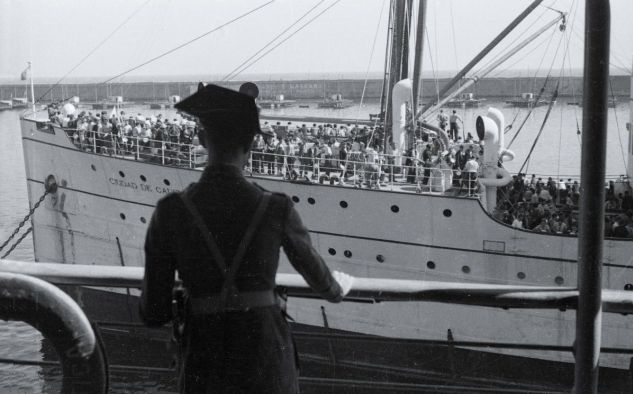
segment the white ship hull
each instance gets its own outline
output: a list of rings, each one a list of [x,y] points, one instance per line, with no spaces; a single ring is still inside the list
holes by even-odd
[[[253,177],[253,181],[268,189],[285,193],[293,198],[316,247],[331,267],[359,276],[372,277],[553,286],[574,286],[576,282],[577,237],[545,234],[512,228],[496,221],[487,214],[477,199],[308,184]],[[61,129],[52,130],[47,124],[22,119],[22,130],[30,206],[42,196],[46,177],[53,174],[59,186],[57,193],[48,196],[33,218],[35,260],[81,264],[142,266],[145,231],[157,200],[169,192],[180,190],[200,177],[198,169],[171,167],[79,151]],[[570,346],[575,338],[575,313],[571,311],[522,311],[428,303],[332,304],[319,300],[291,299],[288,313],[299,323],[323,327],[325,313],[330,328],[394,338],[427,339],[445,339],[449,328],[455,340],[491,341]],[[633,282],[633,241],[609,239],[605,242],[603,279],[605,288],[620,289]],[[603,347],[633,349],[633,318],[609,314],[603,317]],[[493,349],[489,351],[572,363],[574,357],[568,352]],[[629,365],[629,355],[602,354],[601,365],[626,369]],[[292,269],[284,258],[280,269],[287,272]]]

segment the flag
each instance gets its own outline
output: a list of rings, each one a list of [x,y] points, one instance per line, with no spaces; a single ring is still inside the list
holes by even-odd
[[[28,71],[30,70],[30,64],[21,74],[21,80],[26,80],[28,75]]]

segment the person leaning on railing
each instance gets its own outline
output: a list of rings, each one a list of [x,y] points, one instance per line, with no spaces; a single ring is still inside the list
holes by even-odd
[[[183,305],[176,328],[181,341],[178,362],[180,392],[271,393],[299,393],[296,349],[289,328],[275,294],[275,277],[282,247],[289,261],[318,295],[332,302],[340,302],[351,288],[352,278],[342,273],[332,273],[311,244],[310,237],[289,197],[281,193],[271,193],[247,181],[242,174],[254,134],[261,132],[254,98],[218,86],[208,85],[176,105],[178,109],[199,116],[206,130],[200,134],[201,142],[209,148],[209,162],[198,183],[191,184],[183,193],[172,193],[159,201],[148,228],[145,246],[145,267],[140,306],[141,319],[149,326],[162,326],[172,318],[172,293],[176,271],[188,296],[178,298]]]

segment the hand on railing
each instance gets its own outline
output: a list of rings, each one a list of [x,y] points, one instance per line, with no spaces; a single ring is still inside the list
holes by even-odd
[[[351,276],[343,272],[339,271],[333,271],[332,275],[338,283],[341,288],[342,292],[342,296],[345,297],[349,292],[354,282],[354,277]]]

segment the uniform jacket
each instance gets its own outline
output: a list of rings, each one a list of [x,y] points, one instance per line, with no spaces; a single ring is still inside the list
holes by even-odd
[[[242,311],[234,311],[188,317],[184,343],[183,366],[180,378],[181,390],[185,392],[251,392],[292,393],[298,390],[295,351],[287,323],[277,305]],[[174,273],[176,270],[191,298],[218,294],[222,286],[222,277],[190,215],[177,194],[171,194],[159,201],[149,226],[145,244],[146,261],[141,300],[141,316],[148,326],[159,326],[171,320],[171,304]],[[285,194],[274,193],[256,233],[236,274],[235,281],[238,292],[272,290],[278,265],[279,251],[282,246],[293,266],[316,292],[325,298],[334,301],[340,301],[341,289],[321,258],[311,245],[309,236],[289,198]],[[247,181],[237,167],[221,165],[206,168],[199,182],[191,185],[186,191],[211,232],[227,264],[231,261],[263,193],[262,189]]]

